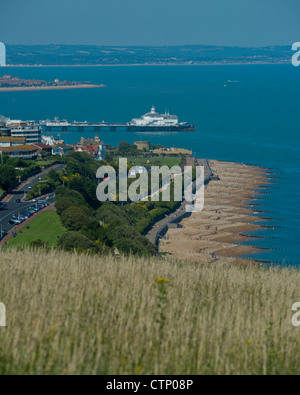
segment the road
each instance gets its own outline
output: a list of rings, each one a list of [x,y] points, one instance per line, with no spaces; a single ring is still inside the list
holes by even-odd
[[[145,236],[146,236],[152,244],[157,244],[161,235],[169,224],[177,220],[179,224],[181,218],[182,220],[187,213],[186,207],[189,203],[184,200],[181,205],[177,210],[154,224]],[[213,174],[208,161],[201,159],[197,159],[197,166],[204,166],[205,170],[204,175],[204,181],[206,185],[209,182]],[[185,165],[189,166],[193,165],[195,159],[191,157],[190,162]],[[196,183],[194,182],[193,186],[195,187]]]
[[[34,205],[34,202],[32,201],[17,203],[17,200],[20,199],[20,200],[24,198],[30,187],[32,188],[39,180],[42,177],[53,169],[57,171],[63,169],[66,165],[59,165],[52,167],[44,171],[33,178],[26,182],[21,184],[21,187],[19,187],[11,193],[11,198],[7,202],[7,207],[0,210],[0,229],[6,229],[8,232],[14,228],[14,225],[9,224],[9,220],[11,219],[14,214],[18,215],[18,213],[23,211]],[[48,197],[47,201],[52,202],[54,201],[54,193],[50,193]]]

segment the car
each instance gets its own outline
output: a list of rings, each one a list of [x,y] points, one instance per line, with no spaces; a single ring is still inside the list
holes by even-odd
[[[21,215],[27,217],[25,216],[30,217],[33,215],[33,212],[28,210],[24,211],[21,213]]]
[[[48,206],[48,203],[44,201],[40,200],[37,202],[39,205]]]
[[[18,225],[22,222],[21,221],[15,218],[13,218],[9,220],[9,224],[14,225]]]
[[[31,190],[33,188],[30,186],[28,186],[28,189]]]
[[[21,199],[17,199],[16,202],[17,203],[21,203]]]
[[[7,231],[4,227],[0,232],[0,238],[1,240],[7,235]]]

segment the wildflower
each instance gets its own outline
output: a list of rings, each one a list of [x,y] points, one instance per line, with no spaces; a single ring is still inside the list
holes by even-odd
[[[171,284],[170,281],[167,280],[167,279],[160,277],[162,278],[155,279],[155,282],[159,284],[163,283],[167,284]]]

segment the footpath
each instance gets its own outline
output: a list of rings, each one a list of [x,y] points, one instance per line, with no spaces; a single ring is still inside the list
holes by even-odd
[[[178,209],[174,212],[168,215],[164,218],[154,224],[150,229],[146,235],[150,242],[154,244],[157,244],[160,237],[166,234],[170,223],[179,223],[183,218],[191,216],[186,209],[186,205],[190,203],[184,201]],[[198,166],[204,166],[205,170],[205,184],[209,182],[213,174],[209,164],[207,160],[203,160],[199,159],[197,162]],[[194,158],[190,158],[186,165],[189,166],[194,164]]]

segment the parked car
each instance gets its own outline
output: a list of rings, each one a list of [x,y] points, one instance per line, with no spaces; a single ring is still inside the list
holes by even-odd
[[[40,205],[42,205],[46,207],[50,206],[49,205],[46,201],[39,200],[37,203]]]
[[[16,225],[20,225],[23,221],[19,219],[15,219],[13,217],[10,221],[9,219],[9,224]]]
[[[35,213],[36,213],[40,210],[36,207],[30,207],[30,210],[34,212]]]
[[[17,199],[16,202],[17,203],[21,203],[21,199]]]
[[[1,232],[1,229],[0,232],[0,238],[1,240],[7,235],[7,231],[4,227]]]
[[[30,218],[33,214],[33,212],[28,210],[24,211],[20,214],[23,216]]]

